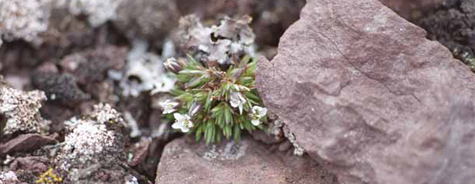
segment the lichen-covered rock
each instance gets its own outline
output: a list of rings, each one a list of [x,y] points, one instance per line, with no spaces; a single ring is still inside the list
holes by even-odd
[[[39,34],[47,30],[48,26],[48,21],[50,14],[51,0],[26,0],[28,1],[20,0],[0,0],[0,47],[2,44],[2,38],[9,41],[16,39],[20,39],[37,44],[41,44],[42,40],[39,36]]]
[[[77,80],[73,75],[69,74],[61,74],[45,72],[39,72],[34,74],[32,78],[33,85],[37,88],[44,91],[51,101],[58,101],[65,105],[71,105],[76,104],[81,101],[87,100],[91,97],[82,91],[77,85]]]
[[[66,123],[71,132],[67,134],[59,154],[56,158],[56,168],[64,177],[65,183],[124,183],[131,174],[127,168],[123,167],[126,163],[124,152],[124,141],[121,129],[123,122],[121,115],[115,110],[108,105],[100,104],[95,106],[93,112],[81,119],[74,118]]]
[[[312,183],[325,184],[332,184],[337,183],[335,177],[327,172],[322,166],[306,157],[308,156],[300,157],[295,156],[281,152],[270,152],[269,147],[246,137],[239,143],[232,141],[225,141],[217,145],[210,146],[200,143],[187,143],[184,138],[175,140],[168,144],[165,148],[160,162],[158,166],[156,183],[179,184],[185,183],[192,184],[202,184],[206,183],[221,184],[254,184],[297,183],[308,184]]]
[[[94,28],[102,24],[103,24],[109,20],[114,20],[117,16],[117,10],[118,8],[124,0],[58,0],[61,2],[56,6],[63,6],[67,8],[71,14],[78,16],[79,15],[85,15],[88,17],[88,21]]]
[[[117,8],[117,17],[113,22],[117,29],[132,38],[146,39],[153,42],[161,43],[164,38],[168,36],[168,32],[172,30],[177,24],[180,15],[176,7],[175,1],[165,0],[126,0]]]
[[[226,17],[221,21],[220,25],[216,25],[209,27],[202,25],[199,18],[193,14],[180,19],[179,27],[175,37],[178,44],[185,52],[192,55],[196,58],[203,62],[216,62],[220,64],[228,64],[233,63],[232,58],[234,55],[239,56],[245,54],[254,55],[254,49],[253,45],[255,36],[248,24],[253,20],[248,16],[244,16],[239,19],[233,19]]]
[[[144,42],[138,41],[135,44],[133,49],[128,53],[126,66],[124,71],[122,72],[117,71],[113,72],[109,72],[109,77],[120,81],[119,85],[122,90],[122,94],[125,96],[130,96],[137,97],[141,92],[150,91],[151,94],[162,92],[167,92],[171,90],[174,86],[175,80],[167,75],[164,67],[162,59],[157,55],[153,53],[147,51],[148,44]]]
[[[297,143],[315,160],[326,162],[341,183],[356,184],[368,183],[377,184],[409,183],[416,184],[430,183],[437,184],[469,184],[475,181],[475,104],[475,75],[460,61],[453,59],[452,54],[440,44],[426,39],[424,30],[408,22],[380,3],[374,0],[309,0],[301,14],[301,19],[291,26],[280,40],[278,53],[272,61],[260,60],[256,75],[258,88],[266,106],[278,116],[295,136]]]
[[[9,171],[5,172],[0,172],[0,184],[16,184],[23,183],[19,181],[17,176],[16,175],[13,171]]]
[[[48,131],[50,122],[42,118],[38,110],[42,107],[41,101],[45,101],[47,99],[45,93],[37,90],[26,92],[20,90],[14,89],[3,84],[0,76],[0,114],[6,118],[6,124],[3,130],[3,134],[12,134],[17,132],[30,133],[45,133]]]
[[[305,0],[227,0],[194,0],[195,3],[191,3],[187,0],[176,0],[178,8],[180,11],[181,15],[195,14],[199,17],[206,21],[221,18],[226,15],[232,17],[241,17],[245,15],[251,15],[253,20],[250,26],[251,26],[256,35],[256,42],[259,47],[265,47],[270,46],[274,47],[278,45],[278,40],[288,26],[298,20],[300,11],[305,3]]]
[[[98,48],[92,49],[88,49],[83,51],[74,53],[66,56],[60,61],[60,65],[65,72],[72,73],[77,79],[80,84],[85,85],[92,83],[104,81],[107,77],[107,70],[122,70],[124,67],[128,49],[124,47],[119,47],[111,45],[105,45]]]

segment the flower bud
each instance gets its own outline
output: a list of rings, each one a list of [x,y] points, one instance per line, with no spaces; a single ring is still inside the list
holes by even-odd
[[[189,116],[193,117],[195,115],[202,109],[202,105],[200,104],[201,103],[193,102],[189,110]]]
[[[179,62],[174,58],[168,58],[164,63],[164,67],[168,70],[176,74],[180,71],[182,70],[184,65],[180,64],[180,62]]]

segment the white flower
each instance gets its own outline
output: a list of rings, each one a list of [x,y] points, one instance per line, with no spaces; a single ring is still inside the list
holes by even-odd
[[[251,121],[254,126],[259,126],[260,124],[260,119],[252,119]]]
[[[255,105],[252,109],[252,113],[258,117],[259,118],[260,118],[264,117],[267,113],[267,108],[256,106]]]
[[[177,110],[175,109],[178,105],[180,103],[176,102],[173,102],[169,100],[168,100],[164,102],[159,103],[161,104],[160,105],[164,110],[163,109],[163,114],[168,114],[173,112]]]
[[[181,131],[186,133],[187,131],[188,133],[189,129],[193,127],[193,124],[191,120],[190,121],[190,116],[186,115],[183,115],[178,113],[174,113],[174,116],[176,121],[172,126],[172,128],[177,129],[181,129]]]
[[[230,102],[231,106],[235,108],[238,107],[240,112],[241,115],[243,110],[243,106],[246,102],[246,99],[243,97],[241,93],[237,92],[231,92]]]
[[[251,113],[252,120],[253,121],[251,121],[254,126],[258,126],[260,123],[260,119],[267,115],[267,109],[263,107],[255,106],[252,108],[252,115]]]

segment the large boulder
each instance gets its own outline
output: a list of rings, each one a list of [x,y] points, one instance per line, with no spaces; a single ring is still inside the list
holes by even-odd
[[[259,64],[256,78],[261,95],[267,107],[281,118],[295,136],[298,144],[314,159],[328,164],[341,183],[354,184],[370,183],[379,184],[398,184],[402,183],[421,184],[467,184],[475,182],[475,75],[463,63],[454,59],[448,49],[436,42],[425,39],[426,31],[408,22],[376,0],[309,0],[301,14],[301,19],[291,26],[281,38],[277,56],[270,62],[263,59]]]
[[[166,183],[167,184],[231,184],[284,184],[288,183],[311,184],[336,184],[336,178],[323,169],[323,167],[306,156],[300,157],[282,152],[273,152],[265,145],[249,138],[245,137],[239,144],[233,141],[225,141],[218,145],[208,146],[202,143],[189,143],[184,139],[177,139],[167,145],[164,150],[157,172],[156,184]]]

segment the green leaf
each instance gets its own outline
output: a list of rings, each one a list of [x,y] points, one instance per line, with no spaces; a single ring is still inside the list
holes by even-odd
[[[232,134],[232,125],[227,125],[224,130],[225,131],[225,135],[228,140],[231,136]]]
[[[248,64],[250,60],[251,59],[249,55],[245,55],[241,60],[239,64],[239,68],[243,68],[243,67],[247,65],[245,64]]]
[[[193,95],[191,93],[185,92],[183,93],[177,97],[176,98],[184,102],[189,102],[193,101]]]
[[[230,106],[228,105],[226,105],[224,110],[225,120],[226,124],[233,124],[232,110]]]
[[[206,144],[210,144],[213,140],[214,133],[213,131],[214,125],[209,121],[208,121],[205,126],[206,126],[205,129],[205,134]]]
[[[187,54],[187,59],[188,57],[189,64],[194,65],[200,65],[200,63],[194,59],[194,57],[189,54]]]
[[[234,134],[233,132],[234,136],[234,139],[237,141],[239,141],[241,137],[241,128],[240,130],[239,126],[235,125],[234,128]]]
[[[211,136],[211,142],[215,142],[214,139],[215,141],[215,137],[216,135],[215,136],[216,132],[216,126],[211,123],[210,122]]]
[[[213,96],[211,91],[209,91],[206,97],[205,105],[204,107],[205,111],[209,111],[210,107],[211,107],[212,97]]]
[[[216,132],[215,141],[213,142],[220,142],[222,137],[222,133],[221,135],[220,132],[219,128],[216,128]]]
[[[198,126],[197,130],[195,134],[196,141],[200,141],[203,133],[203,126]]]
[[[260,102],[261,100],[261,99],[258,95],[253,92],[255,91],[246,91],[245,93],[244,91],[244,96],[257,102]]]

